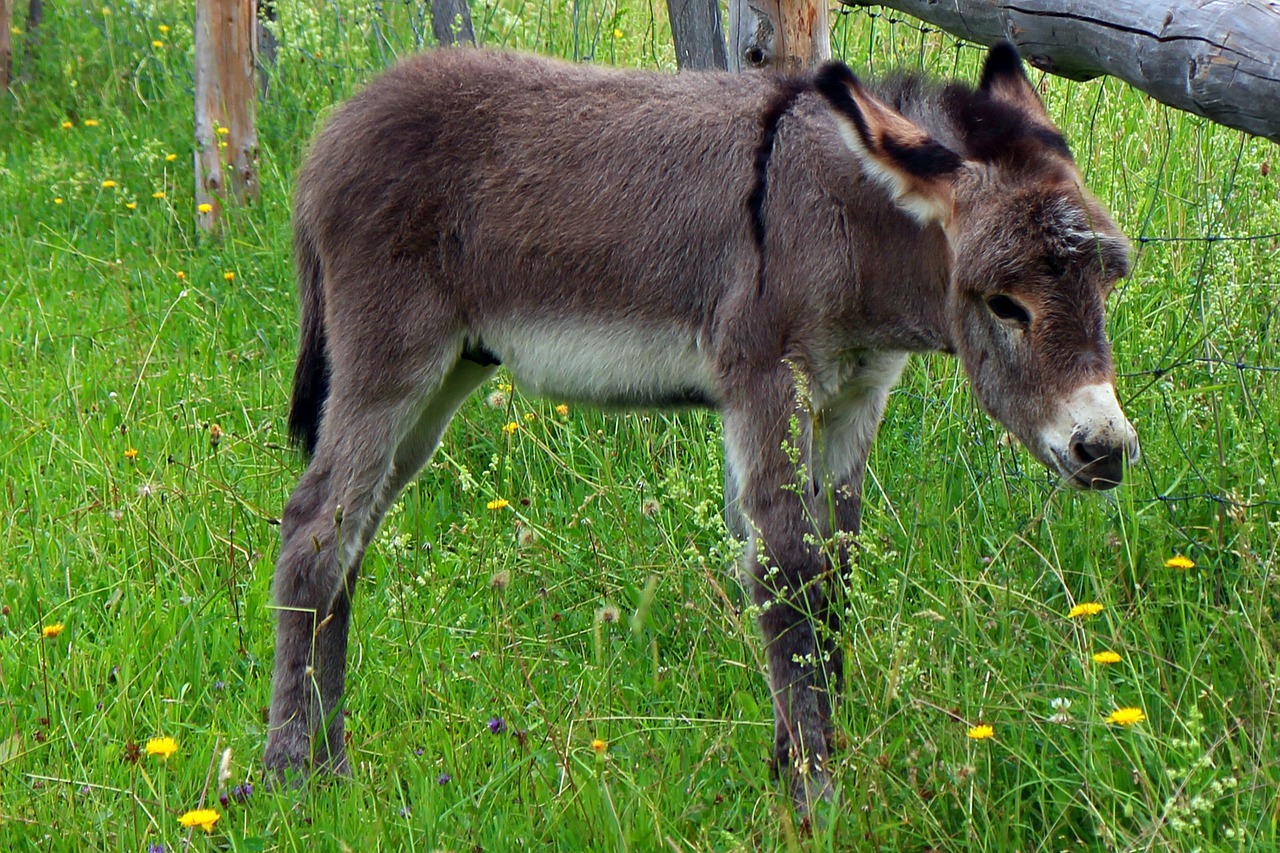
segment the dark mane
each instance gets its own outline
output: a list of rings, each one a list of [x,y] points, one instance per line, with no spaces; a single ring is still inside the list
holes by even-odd
[[[911,73],[894,73],[872,85],[874,93],[930,132],[934,137],[966,158],[982,162],[1024,162],[1038,160],[1037,154],[1049,153],[1071,160],[1072,154],[1065,138],[1056,128],[1039,120],[1037,116],[1013,104],[993,98],[989,93],[958,81],[936,82]]]

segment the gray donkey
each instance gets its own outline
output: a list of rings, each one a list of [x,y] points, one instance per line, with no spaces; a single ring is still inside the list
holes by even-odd
[[[1138,454],[1137,436],[1117,404],[1103,302],[1130,266],[1128,242],[1084,185],[1064,138],[1050,120],[1010,44],[990,50],[978,87],[901,77],[867,86],[839,62],[800,77],[604,70],[522,55],[466,50],[435,51],[400,63],[337,111],[316,140],[298,183],[294,228],[301,297],[301,349],[294,379],[290,429],[313,458],[285,508],[274,588],[279,618],[266,766],[278,776],[316,766],[347,773],[342,706],[352,591],[363,554],[388,507],[431,456],[458,405],[503,364],[530,393],[611,407],[710,406],[722,413],[726,452],[726,502],[733,529],[744,538],[776,715],[773,757],[799,811],[832,798],[829,728],[844,669],[836,643],[841,607],[831,603],[858,527],[864,468],[887,398],[912,351],[958,354],[982,405],[1074,488],[1110,489]]]

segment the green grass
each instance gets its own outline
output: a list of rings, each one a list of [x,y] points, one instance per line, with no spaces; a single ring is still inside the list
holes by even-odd
[[[1269,850],[1280,844],[1276,568],[1280,505],[1277,239],[1140,243],[1136,271],[1111,302],[1121,397],[1142,435],[1144,456],[1127,487],[1102,497],[1063,492],[977,408],[953,360],[916,359],[896,393],[870,465],[863,553],[850,592],[849,685],[838,724],[839,811],[812,838],[801,835],[767,769],[772,724],[755,629],[744,615],[719,514],[721,465],[714,414],[605,416],[507,392],[467,404],[436,459],[393,512],[363,566],[350,675],[351,781],[269,793],[259,782],[273,639],[269,588],[279,512],[303,464],[283,439],[295,330],[288,224],[289,193],[305,142],[329,107],[427,35],[413,7],[282,2],[280,63],[260,111],[262,200],[236,212],[222,241],[202,241],[191,225],[191,28],[186,5],[111,2],[106,6],[52,4],[38,42],[17,34],[19,84],[0,109],[0,849],[181,849],[180,813],[210,803],[223,815],[213,834],[193,833],[194,849],[633,850]],[[1164,108],[1116,82],[1043,80],[1046,102],[1067,131],[1090,183],[1132,237],[1246,236],[1280,231],[1275,146]],[[860,11],[837,19],[833,44],[862,70],[904,65],[972,77],[983,54],[939,34]],[[670,70],[673,54],[660,5],[579,4],[576,55]],[[488,42],[574,56],[573,4],[504,2],[475,11]],[[231,749],[229,788],[252,781],[249,800],[218,805],[217,762]],[[180,744],[168,761],[129,752],[162,734]],[[1122,729],[1103,720],[1124,705],[1142,708],[1146,721]],[[1079,622],[1064,615],[1078,601],[1102,602],[1103,613]],[[990,741],[965,736],[980,721],[995,729]],[[1194,559],[1190,571],[1164,567],[1174,553]],[[1119,652],[1119,664],[1093,664],[1098,650]]]

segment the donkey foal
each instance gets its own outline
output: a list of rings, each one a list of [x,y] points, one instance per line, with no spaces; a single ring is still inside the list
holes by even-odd
[[[958,354],[981,403],[1041,460],[1076,488],[1112,488],[1139,451],[1135,433],[1116,401],[1111,353],[1104,329],[1104,299],[1130,265],[1128,243],[1082,182],[1066,143],[1046,113],[1011,45],[992,49],[977,87],[899,77],[868,86],[837,62],[804,77],[615,71],[510,54],[455,49],[418,56],[399,64],[338,111],[317,138],[299,180],[294,226],[301,295],[301,348],[295,375],[289,429],[313,457],[285,510],[274,590],[280,609],[266,766],[280,775],[318,765],[346,773],[342,705],[351,595],[363,553],[390,504],[430,457],[458,405],[503,363],[529,392],[612,407],[702,405],[722,412],[726,447],[726,504],[732,529],[743,538],[766,650],[775,717],[774,759],[799,810],[833,797],[828,734],[843,669],[835,637],[841,614],[827,592],[846,566],[848,541],[858,530],[863,471],[889,392],[912,351]],[[840,542],[833,561],[816,542]]]

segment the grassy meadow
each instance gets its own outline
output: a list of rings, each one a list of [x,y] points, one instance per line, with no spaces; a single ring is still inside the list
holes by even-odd
[[[388,518],[363,567],[349,674],[350,781],[268,792],[260,776],[273,640],[269,585],[282,507],[303,466],[283,428],[296,331],[288,217],[291,186],[307,141],[328,110],[397,57],[430,43],[428,20],[415,4],[278,0],[280,52],[259,107],[262,199],[229,215],[225,237],[204,240],[193,227],[191,7],[176,1],[50,2],[40,31],[26,32],[25,2],[14,19],[17,85],[0,103],[0,850],[709,850],[1059,851],[1064,850],[1273,850],[1280,847],[1280,674],[1277,567],[1280,526],[1280,318],[1280,148],[1161,106],[1112,79],[1079,84],[1044,76],[1041,88],[1092,186],[1138,245],[1136,270],[1109,303],[1121,399],[1141,434],[1144,454],[1125,488],[1100,496],[1067,492],[978,409],[954,360],[916,358],[895,394],[869,468],[862,552],[849,589],[849,688],[839,712],[836,772],[842,798],[820,829],[805,833],[767,770],[773,724],[757,643],[722,522],[719,422],[712,413],[607,415],[522,396],[503,373],[463,408],[437,457]],[[496,0],[472,5],[483,42],[600,62],[675,69],[663,5],[592,0]],[[903,66],[973,79],[983,51],[865,9],[835,17],[834,50],[864,72]],[[219,813],[210,833],[178,820],[196,808]],[[1118,709],[1138,709],[1138,722],[1107,722]]]

